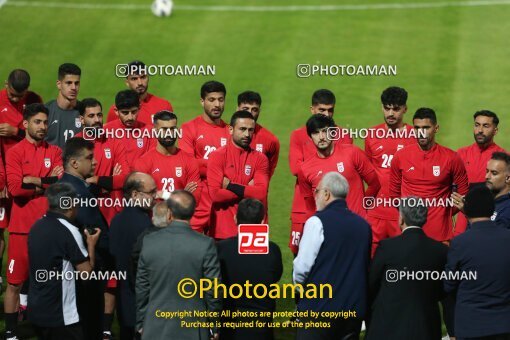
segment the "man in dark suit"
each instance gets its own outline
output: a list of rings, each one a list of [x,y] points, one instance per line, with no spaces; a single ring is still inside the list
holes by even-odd
[[[139,235],[152,225],[149,215],[150,210],[157,192],[157,187],[155,181],[150,175],[139,172],[133,172],[126,179],[123,188],[124,196],[129,205],[113,218],[110,229],[110,252],[114,258],[115,268],[118,272],[126,272],[130,274],[127,280],[121,280],[117,281],[116,294],[117,300],[117,308],[120,326],[120,340],[132,340],[135,334],[134,328],[136,323],[136,315],[135,288],[130,277],[134,274],[130,271],[131,255],[133,247]]]
[[[172,221],[168,227],[145,236],[139,261],[136,279],[137,330],[142,333],[142,339],[208,339],[211,331],[215,340],[219,338],[216,327],[181,327],[181,321],[192,323],[196,322],[216,324],[217,318],[202,318],[191,316],[184,319],[174,318],[169,319],[159,316],[160,312],[173,311],[220,312],[222,308],[221,299],[214,296],[213,290],[206,291],[202,297],[197,293],[185,299],[179,292],[189,293],[192,279],[197,286],[202,279],[220,282],[220,266],[215,245],[213,239],[192,230],[189,222],[195,210],[195,200],[192,194],[187,191],[175,190],[167,201],[170,210],[172,214]],[[183,279],[187,279],[186,284],[180,283]]]
[[[239,236],[217,242],[218,256],[220,261],[223,283],[228,287],[233,284],[244,285],[246,281],[254,286],[260,284],[266,285],[270,290],[270,285],[276,283],[280,280],[283,271],[282,256],[279,246],[275,243],[270,241],[268,254],[240,254],[238,248]],[[265,323],[268,327],[250,328],[225,328],[221,330],[221,340],[273,340],[273,328],[269,328],[268,324],[274,320],[271,318],[258,318],[258,320]],[[273,312],[277,309],[275,299],[268,297],[261,299],[248,298],[244,295],[237,299],[228,298],[224,300],[224,310],[235,311]],[[265,212],[264,205],[259,200],[248,198],[242,200],[239,204],[235,219],[237,224],[260,224],[264,220]],[[235,318],[227,321],[236,322]],[[243,321],[252,321],[252,319],[248,320],[243,319]]]
[[[86,182],[86,179],[93,176],[96,164],[94,157],[94,146],[92,142],[79,137],[67,139],[63,152],[64,174],[58,183],[69,183],[75,190],[80,201],[75,222],[82,232],[86,228],[99,228],[101,232],[96,248],[96,258],[95,271],[106,271],[112,268],[111,258],[108,247],[108,237],[109,233],[107,223],[95,201],[99,192],[99,188]],[[86,339],[101,339],[104,307],[104,292],[106,284],[105,280],[92,280],[81,281],[77,283],[78,310],[83,322],[83,327]]]
[[[399,339],[428,340],[441,339],[441,321],[438,303],[443,296],[442,283],[438,276],[434,281],[431,276],[425,277],[421,274],[427,271],[441,273],[446,262],[447,246],[426,236],[422,229],[427,219],[428,208],[424,204],[423,200],[417,197],[408,197],[400,201],[399,225],[403,233],[399,236],[381,241],[371,265],[369,277],[369,292],[371,303],[371,314],[366,339]]]
[[[323,298],[314,298],[302,296],[297,305],[298,311],[331,312],[349,312],[346,318],[311,319],[299,318],[303,322],[326,322],[330,324],[330,328],[298,328],[296,339],[300,340],[309,339],[340,339],[345,340],[358,339],[362,321],[366,315],[367,303],[368,269],[369,265],[371,245],[371,230],[369,224],[361,217],[349,210],[345,200],[349,190],[349,185],[345,177],[336,172],[328,172],[321,180],[315,191],[315,201],[318,212],[306,221],[300,245],[298,254],[294,261],[294,270],[293,277],[294,283],[298,283],[306,287],[310,284],[315,285],[316,289],[320,291],[320,284],[331,284],[331,294],[325,293]]]
[[[453,239],[450,246],[446,268],[447,278],[444,282],[444,287],[447,292],[456,292],[455,319],[455,334],[458,340],[510,340],[510,230],[490,220],[495,208],[494,198],[488,187],[478,186],[471,189],[465,197],[464,212],[471,226],[467,231]]]

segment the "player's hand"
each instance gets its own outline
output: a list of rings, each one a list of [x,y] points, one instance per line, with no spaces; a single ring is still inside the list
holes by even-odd
[[[191,193],[192,193],[197,189],[198,185],[198,183],[196,182],[188,182],[184,189],[185,190]]]
[[[8,192],[7,186],[6,186],[1,190],[0,191],[0,199],[4,198],[8,198],[9,197]]]
[[[98,180],[98,176],[94,176],[90,177],[85,180],[87,182],[85,183],[92,184],[96,184],[97,186]]]
[[[464,204],[464,196],[460,194],[457,192],[453,192],[451,196],[454,206],[458,209],[463,212]]]
[[[88,230],[84,228],[84,232],[86,236],[86,239],[87,245],[91,246],[95,246],[96,245],[99,238],[99,236],[101,233],[101,229],[99,228],[93,228],[97,231],[96,232],[94,235],[90,235]]]
[[[210,337],[210,340],[217,340],[219,339],[219,335],[218,333],[214,333],[214,335]]]
[[[17,135],[18,131],[18,128],[15,127],[10,125],[7,123],[4,123],[0,124],[0,137],[9,137]]]
[[[253,179],[251,180],[250,180],[248,184],[249,186],[253,186],[254,184],[254,179]]]
[[[112,175],[115,176],[120,175],[122,172],[122,168],[120,164],[118,163],[116,163],[114,167]]]
[[[163,199],[163,195],[164,191],[160,190],[158,190],[156,194],[156,197],[154,198],[159,199]]]
[[[55,167],[54,167],[50,174],[50,176],[56,176],[58,177],[62,175],[64,171],[64,170],[63,166],[59,165]]]
[[[228,188],[227,187],[230,182],[230,180],[226,177],[223,178],[222,188],[224,189]]]

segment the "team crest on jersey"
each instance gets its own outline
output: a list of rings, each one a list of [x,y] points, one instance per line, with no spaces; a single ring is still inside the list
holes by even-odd
[[[245,175],[249,176],[251,173],[251,169],[252,169],[250,165],[246,165],[245,168]]]
[[[110,148],[106,148],[104,149],[105,155],[105,156],[107,159],[111,159],[111,152]]]
[[[256,144],[256,151],[261,152],[262,154],[263,150],[263,144]]]
[[[398,144],[397,147],[397,151],[398,151],[404,148],[404,145]]]
[[[51,159],[49,158],[45,158],[44,160],[44,164],[46,168],[50,168],[51,166]]]
[[[344,164],[343,162],[339,162],[338,164],[337,162],[337,167],[338,171],[342,173],[343,171],[344,173]]]
[[[138,148],[142,148],[144,144],[143,138],[138,138],[137,141],[137,146]]]
[[[82,126],[80,118],[75,118],[75,124],[76,128],[81,128],[81,124]]]
[[[182,167],[176,167],[175,169],[176,177],[181,177],[182,175]]]
[[[222,147],[226,145],[227,143],[227,138],[221,138],[220,140],[220,144]]]
[[[433,166],[433,175],[437,177],[440,175],[440,166]]]

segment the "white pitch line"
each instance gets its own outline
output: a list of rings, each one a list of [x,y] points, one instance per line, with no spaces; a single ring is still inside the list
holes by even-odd
[[[190,5],[175,5],[174,10],[191,11],[207,11],[230,12],[292,12],[307,11],[311,12],[316,11],[348,11],[371,10],[400,9],[420,9],[435,8],[458,7],[475,7],[505,5],[510,5],[510,0],[476,0],[474,1],[466,1],[456,2],[452,1],[446,2],[401,3],[387,3],[339,5],[309,5],[267,6],[212,6]],[[2,4],[7,6],[20,7],[64,8],[71,9],[104,9],[127,10],[145,10],[150,8],[150,5],[128,4],[72,3],[62,2],[22,1],[10,0],[0,0],[0,8]]]

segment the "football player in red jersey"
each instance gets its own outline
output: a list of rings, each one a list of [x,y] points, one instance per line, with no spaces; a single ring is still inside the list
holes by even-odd
[[[418,144],[412,144],[396,152],[391,163],[390,188],[390,197],[397,198],[411,196],[416,196],[428,200],[429,208],[427,221],[423,227],[424,232],[433,239],[447,243],[453,236],[452,217],[459,211],[448,202],[453,190],[464,196],[468,190],[468,179],[464,165],[462,161],[455,151],[438,144],[435,140],[435,136],[439,128],[434,110],[427,108],[419,108],[413,116],[413,124],[416,131]]]
[[[144,172],[151,175],[154,179],[158,188],[157,198],[166,200],[174,190],[186,190],[193,193],[197,204],[200,200],[202,188],[200,184],[200,176],[198,162],[192,155],[183,151],[175,145],[177,140],[178,133],[177,120],[177,116],[173,113],[169,111],[160,111],[154,115],[154,128],[158,134],[158,143],[156,147],[145,154],[137,160],[134,167],[136,171]]]
[[[246,91],[238,95],[237,102],[238,104],[237,111],[247,111],[251,113],[255,119],[256,125],[252,141],[250,145],[252,149],[265,154],[269,162],[269,177],[271,178],[273,175],[278,162],[280,147],[279,139],[267,129],[257,123],[261,110],[262,99],[259,93],[252,91]]]
[[[313,115],[307,122],[306,126],[308,134],[312,140],[316,148],[315,154],[307,159],[302,165],[298,177],[301,192],[304,197],[307,207],[306,218],[311,217],[316,211],[314,196],[314,192],[323,176],[327,173],[333,171],[340,173],[345,177],[349,184],[349,192],[346,198],[347,206],[350,210],[366,219],[366,211],[363,205],[363,200],[365,196],[375,196],[380,188],[380,184],[374,168],[362,150],[351,144],[334,143],[334,141],[328,138],[328,129],[336,127],[332,118],[322,115]],[[365,191],[363,182],[367,183],[368,187]]]
[[[413,127],[403,122],[404,115],[407,111],[407,102],[408,94],[405,89],[398,87],[389,87],[382,92],[381,99],[384,122],[371,128],[371,130],[383,130],[389,132],[384,134],[386,138],[376,138],[377,134],[369,134],[365,140],[365,151],[366,155],[376,170],[381,187],[377,196],[378,200],[374,200],[374,202],[381,201],[385,198],[389,198],[389,186],[391,162],[396,151],[401,149],[410,144],[416,144],[416,138],[412,135]],[[390,237],[400,235],[401,231],[398,225],[398,211],[392,207],[379,206],[375,206],[367,211],[367,220],[371,226],[372,230],[372,257],[380,240]],[[397,132],[402,132],[398,137]],[[390,131],[396,134],[389,134]]]
[[[499,118],[495,113],[488,110],[482,110],[475,113],[473,117],[474,121],[473,134],[475,142],[468,146],[460,148],[457,152],[465,166],[470,186],[483,183],[485,182],[486,168],[487,162],[491,159],[493,152],[504,152],[506,151],[494,142],[494,138],[498,131]],[[465,231],[467,226],[467,221],[463,213],[459,213],[455,224],[454,237]]]
[[[291,232],[290,236],[289,247],[294,254],[297,254],[300,240],[306,218],[306,205],[303,195],[301,194],[297,176],[303,162],[310,157],[316,154],[316,147],[311,139],[307,134],[306,125],[293,131],[290,137],[289,154],[289,166],[293,175],[296,176],[291,214]],[[333,118],[336,102],[335,95],[329,90],[325,89],[321,89],[314,92],[312,96],[312,103],[310,107],[311,114],[322,114]],[[343,135],[336,143],[352,144],[352,139],[347,135]]]
[[[45,188],[58,180],[58,176],[63,174],[61,151],[57,146],[51,145],[44,140],[48,130],[48,109],[42,104],[31,104],[25,107],[23,115],[23,125],[26,131],[26,137],[10,149],[6,156],[6,175],[9,194],[14,199],[9,224],[9,237],[8,254],[7,287],[4,300],[4,306],[6,326],[6,338],[15,338],[18,318],[18,303],[21,286],[29,277],[27,239],[30,229],[37,219],[43,216],[46,210],[47,202],[43,195]]]
[[[211,154],[220,148],[226,145],[230,136],[227,124],[221,118],[224,111],[226,92],[225,84],[215,81],[208,81],[202,85],[200,93],[201,97],[201,104],[203,108],[203,113],[192,120],[187,122],[182,125],[182,137],[179,141],[179,147],[184,151],[194,156],[199,161],[199,168],[202,185],[202,191],[201,198],[191,222],[192,228],[198,231],[203,231],[209,228],[211,209],[212,203],[207,184],[207,167]]]
[[[148,90],[149,77],[147,73],[147,67],[142,61],[133,61],[125,65],[126,69],[126,85],[132,90],[137,92],[139,96],[140,106],[138,120],[146,124],[150,128],[153,124],[153,117],[155,113],[165,110],[173,111],[172,105],[166,100],[147,92]],[[107,122],[115,121],[117,118],[115,111],[115,105],[112,105],[109,110],[107,117]]]
[[[267,193],[269,180],[268,173],[268,160],[264,154],[253,150],[250,146],[255,128],[255,121],[251,113],[244,111],[237,111],[231,118],[229,130],[232,137],[226,145],[212,154],[207,168],[207,181],[212,202],[211,225],[208,235],[216,239],[226,239],[237,235],[237,225],[235,221],[238,204],[243,198],[254,198],[261,201],[267,209]]]

